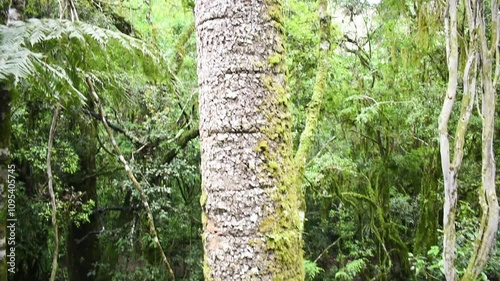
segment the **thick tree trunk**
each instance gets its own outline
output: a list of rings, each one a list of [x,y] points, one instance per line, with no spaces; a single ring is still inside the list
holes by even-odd
[[[99,262],[100,254],[96,232],[101,228],[98,221],[97,213],[89,217],[90,222],[86,223],[81,223],[78,227],[75,223],[70,223],[68,234],[68,268],[70,281],[91,281],[95,280],[96,276],[88,276],[88,273],[93,270],[96,263]],[[79,164],[80,170],[77,176],[71,183],[75,192],[82,192],[83,196],[81,200],[84,205],[90,200],[94,201],[97,208],[97,191],[96,193],[97,181],[95,174],[96,169],[97,139],[96,122],[94,121],[88,124],[81,119],[80,124],[81,140],[74,145],[79,157]]]
[[[11,120],[10,116],[11,106],[11,93],[4,84],[0,84],[0,213],[1,211],[0,220],[0,281],[7,281],[7,271],[6,256],[7,252],[6,233],[6,221],[7,217],[6,208],[7,206],[6,202],[7,196],[8,176],[9,154],[9,149],[11,129]]]
[[[6,221],[7,217],[6,208],[8,172],[7,173],[9,162],[9,152],[11,129],[11,106],[12,94],[6,81],[0,81],[0,281],[7,280],[6,239]],[[24,0],[11,0],[7,16],[7,25],[9,26],[12,21],[21,20],[24,14]]]
[[[197,0],[195,10],[198,56],[198,80],[199,84],[202,191],[201,197],[204,247],[205,252],[204,265],[205,280],[303,280],[304,276],[298,200],[300,196],[292,161],[291,116],[289,112],[289,96],[285,89],[284,61],[283,20],[280,0],[213,0],[209,1]]]

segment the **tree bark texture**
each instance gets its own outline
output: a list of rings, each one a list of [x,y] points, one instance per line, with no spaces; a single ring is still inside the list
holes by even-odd
[[[8,176],[9,156],[9,152],[11,129],[11,92],[4,84],[0,83],[0,213],[0,281],[7,281],[7,275],[6,252],[7,246],[6,241],[6,237],[7,201],[6,203],[7,198]]]
[[[6,237],[6,220],[7,216],[6,212],[7,203],[6,205],[7,196],[6,196],[8,176],[7,170],[9,163],[9,152],[11,129],[11,108],[12,92],[6,81],[0,81],[0,281],[7,280]],[[9,26],[12,21],[23,20],[25,2],[22,0],[11,0],[7,15],[7,26]]]
[[[205,280],[304,280],[304,274],[300,233],[299,196],[292,156],[291,117],[289,110],[290,98],[285,89],[283,26],[283,16],[280,0],[198,0],[195,7],[198,59],[202,188],[201,196],[204,251],[204,270]]]
[[[448,137],[448,124],[457,91],[458,72],[457,6],[460,1],[450,0],[448,3],[446,21],[446,37],[449,77],[447,95],[445,99],[439,121],[440,145],[445,191],[444,218],[444,249],[443,254],[446,280],[451,281],[458,280],[454,264],[456,240],[455,221],[457,198],[457,178],[464,154],[464,146],[468,123],[473,108],[477,85],[477,76],[481,82],[482,100],[483,104],[481,117],[483,122],[482,145],[482,184],[479,190],[479,202],[482,209],[482,215],[473,253],[461,280],[466,281],[476,280],[486,264],[495,241],[495,235],[498,228],[498,205],[495,187],[495,168],[493,148],[493,139],[496,86],[499,72],[498,43],[498,1],[491,1],[491,47],[488,46],[483,1],[471,0],[464,0],[467,19],[468,39],[464,50],[468,57],[464,64],[462,105],[454,138],[455,142],[452,161],[450,162],[450,147]]]

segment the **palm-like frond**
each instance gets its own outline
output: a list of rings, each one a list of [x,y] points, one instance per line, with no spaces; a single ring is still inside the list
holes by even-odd
[[[22,79],[47,79],[51,82],[46,84],[56,89],[46,89],[47,93],[53,91],[53,97],[60,99],[59,94],[76,94],[81,101],[85,99],[77,85],[85,85],[84,80],[86,75],[93,74],[97,79],[99,74],[113,76],[113,71],[122,71],[126,68],[134,72],[138,64],[164,81],[171,81],[171,75],[162,53],[152,45],[124,34],[82,22],[74,22],[66,20],[48,19],[30,19],[25,22],[12,22],[10,26],[0,25],[0,81],[14,79],[15,83]]]
[[[24,47],[20,47],[0,45],[0,80],[4,80],[10,77],[14,77],[16,80],[20,78],[24,78],[28,76],[33,74],[34,69],[34,63],[40,62],[42,55],[38,53],[35,53]]]

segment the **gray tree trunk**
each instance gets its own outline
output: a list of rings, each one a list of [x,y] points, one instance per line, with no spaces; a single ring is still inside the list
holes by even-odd
[[[6,233],[7,206],[6,202],[7,196],[8,176],[9,154],[9,150],[11,127],[10,113],[11,93],[3,84],[0,84],[0,210],[1,214],[0,229],[0,281],[7,281],[7,263],[6,256],[7,252]]]
[[[198,56],[198,76],[199,90],[202,187],[202,219],[204,227],[203,237],[205,254],[204,263],[205,280],[304,280],[298,199],[299,195],[292,159],[291,116],[289,112],[289,96],[285,89],[284,61],[283,20],[280,0],[197,0],[195,10]]]
[[[9,152],[11,128],[11,107],[12,93],[6,81],[0,81],[0,220],[0,281],[7,281],[7,261],[6,256],[7,252],[6,233],[7,204],[6,203],[7,195],[6,195],[8,179]],[[10,25],[11,21],[22,20],[24,13],[24,0],[13,0],[10,4],[7,16],[7,25]]]

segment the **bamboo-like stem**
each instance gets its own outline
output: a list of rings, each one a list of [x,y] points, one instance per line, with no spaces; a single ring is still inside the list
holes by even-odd
[[[47,162],[48,187],[51,201],[52,213],[52,223],[54,234],[54,248],[53,255],[52,268],[50,277],[50,281],[55,281],[58,265],[58,252],[59,244],[58,235],[57,212],[57,208],[55,195],[53,185],[53,178],[51,166],[51,158],[54,138],[56,130],[57,119],[61,108],[58,104],[54,112],[50,129],[48,141]]]
[[[165,254],[162,246],[159,240],[154,222],[154,218],[150,207],[148,201],[147,196],[143,188],[136,178],[131,168],[128,163],[125,159],[122,152],[115,139],[112,132],[112,129],[109,127],[104,109],[100,102],[100,100],[93,86],[91,79],[87,76],[86,81],[89,87],[91,94],[91,98],[95,104],[98,109],[106,132],[112,144],[113,148],[115,152],[119,157],[120,162],[122,163],[126,171],[129,178],[132,182],[134,186],[139,192],[141,196],[141,200],[145,208],[148,220],[149,230],[150,233],[153,237],[154,242],[158,248],[163,262],[165,266],[169,273],[170,280],[175,280],[175,276],[172,268]]]

